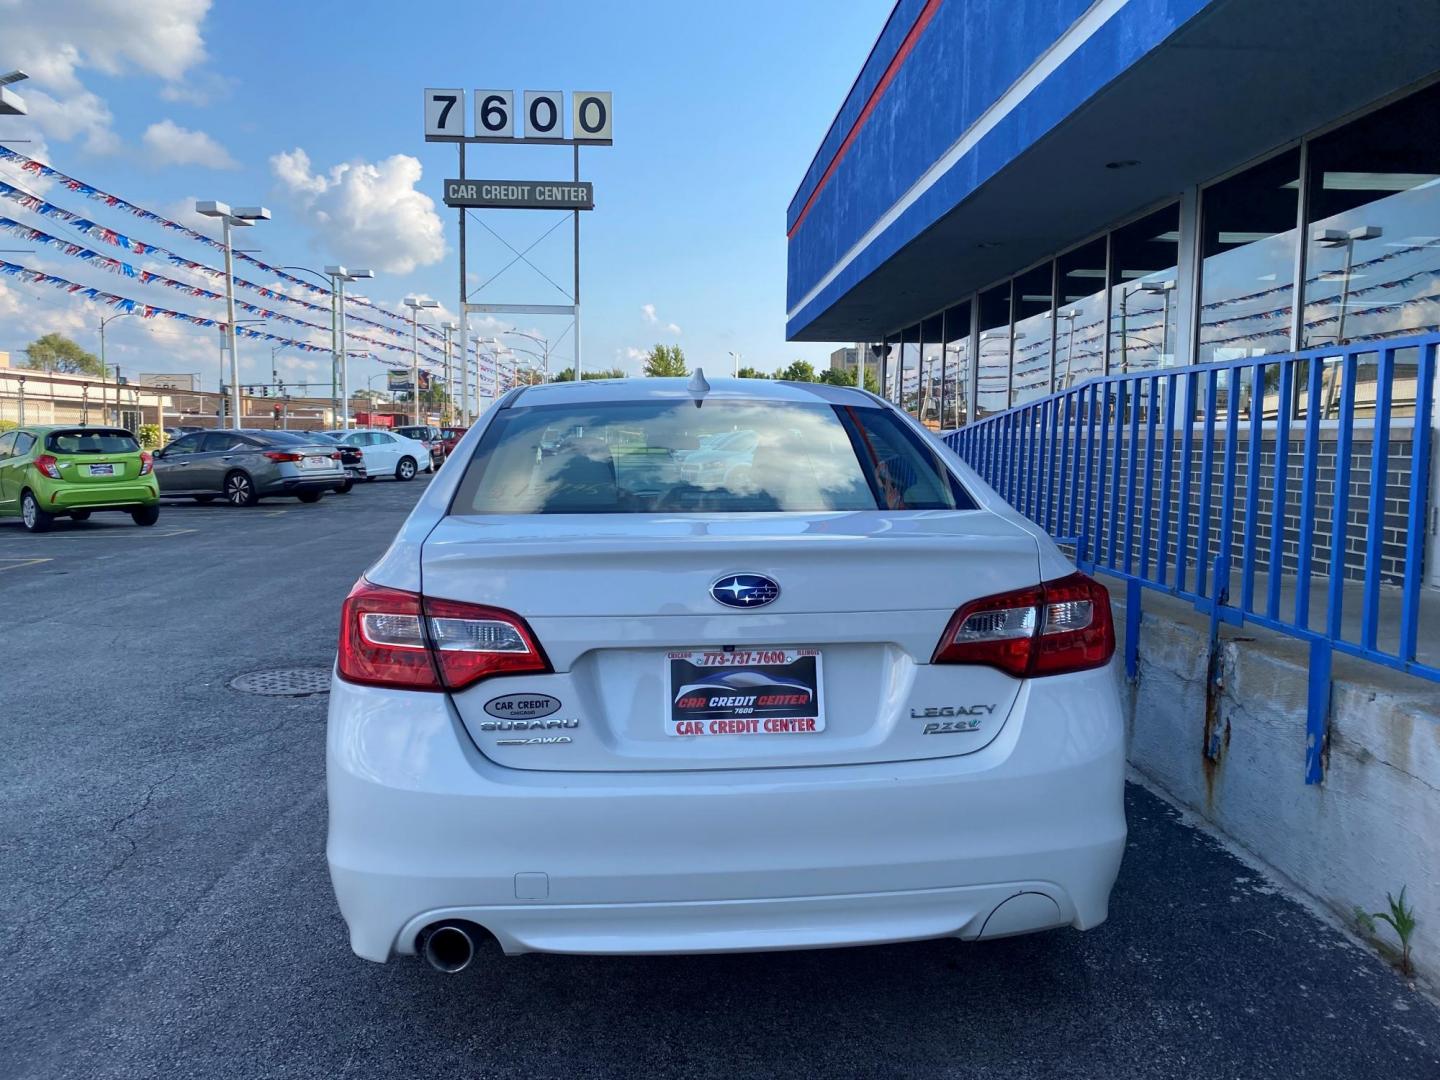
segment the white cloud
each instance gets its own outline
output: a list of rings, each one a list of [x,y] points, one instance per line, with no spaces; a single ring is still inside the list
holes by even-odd
[[[423,173],[419,160],[400,153],[374,163],[358,160],[337,165],[324,174],[313,171],[308,154],[301,148],[272,156],[271,168],[291,206],[312,231],[316,246],[343,262],[388,273],[404,274],[439,261],[445,254],[443,228],[432,199],[415,188]]]
[[[86,150],[96,154],[114,153],[119,147],[119,140],[110,127],[113,117],[104,100],[88,90],[82,90],[60,100],[41,90],[27,90],[25,97],[29,116],[47,136],[62,142],[83,138]]]
[[[209,71],[194,79],[169,83],[161,89],[160,96],[164,101],[200,107],[205,107],[216,101],[231,98],[238,80]]]
[[[161,214],[189,228],[218,241],[221,236],[221,230],[214,219],[200,215],[194,210],[198,196],[187,196],[182,199],[163,204],[158,208]]]
[[[120,142],[110,128],[112,116],[106,103],[84,86],[79,73],[87,69],[113,76],[137,73],[175,82],[206,59],[201,27],[212,0],[10,0],[0,0],[0,19],[7,63],[26,71],[34,82],[26,92],[31,117],[44,134],[64,143],[82,137],[87,150],[94,153],[114,153]]]
[[[239,165],[220,144],[205,132],[183,128],[167,118],[149,126],[142,137],[142,142],[151,155],[150,163],[155,166],[178,165],[195,165],[216,169],[236,169]]]
[[[661,322],[656,307],[652,302],[642,305],[641,311],[644,321],[650,324],[660,326]],[[681,327],[673,322],[663,324],[662,329],[666,332],[678,336],[682,333]]]

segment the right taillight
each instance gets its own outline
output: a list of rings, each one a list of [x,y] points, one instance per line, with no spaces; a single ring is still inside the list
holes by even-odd
[[[972,601],[959,609],[951,619],[931,661],[937,664],[978,664],[992,666],[1020,678],[1088,670],[1108,663],[1116,649],[1108,591],[1091,577],[1078,573],[1033,587]]]
[[[550,666],[524,620],[510,612],[461,602],[419,596],[415,593],[375,585],[361,578],[346,599],[343,609],[337,669],[342,678],[360,684],[422,690],[458,690],[495,675],[549,672]]]

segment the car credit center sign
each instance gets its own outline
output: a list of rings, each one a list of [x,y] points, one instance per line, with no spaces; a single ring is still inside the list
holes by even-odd
[[[593,210],[593,185],[587,181],[536,181],[447,179],[444,183],[444,203],[449,207],[578,210]]]

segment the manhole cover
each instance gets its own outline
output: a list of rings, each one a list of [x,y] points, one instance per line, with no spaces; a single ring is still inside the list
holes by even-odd
[[[303,696],[328,692],[331,674],[330,669],[316,668],[297,668],[253,672],[238,676],[230,681],[230,687],[243,692],[275,696]]]

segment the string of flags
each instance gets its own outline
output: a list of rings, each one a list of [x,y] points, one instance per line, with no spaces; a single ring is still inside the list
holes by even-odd
[[[139,255],[148,255],[161,258],[173,265],[222,280],[224,272],[158,246],[135,239],[91,221],[0,180],[0,196],[16,202],[41,217],[61,221],[77,232]],[[328,315],[332,314],[330,306],[314,304],[236,276],[236,285],[253,291],[268,299],[278,300]],[[401,331],[358,315],[347,313],[347,320],[367,325],[402,340],[406,337]],[[13,221],[10,231],[22,234],[29,227]],[[52,237],[62,248],[72,246],[69,241]],[[35,242],[49,242],[38,238],[47,235],[31,229],[36,233]],[[434,347],[427,341],[426,348]]]
[[[17,235],[28,241],[62,250],[65,254],[114,273],[134,279],[143,284],[153,284],[179,291],[188,296],[213,301],[224,301],[225,295],[142,269],[5,217],[0,217],[0,230]],[[329,334],[330,328],[241,300],[236,298],[235,305],[246,313]],[[408,354],[410,349],[390,342],[378,341],[364,334],[347,330],[346,336],[376,347]],[[427,356],[427,362],[437,362]]]
[[[12,161],[24,172],[52,180],[71,191],[164,228],[220,252],[225,249],[222,243],[191,228],[70,176],[0,143],[0,161]],[[234,251],[233,256],[315,295],[332,297],[331,291],[270,265],[246,252]],[[410,321],[403,316],[377,308],[372,308],[377,314],[407,327]],[[434,338],[442,336],[434,328],[421,326],[428,336]]]

